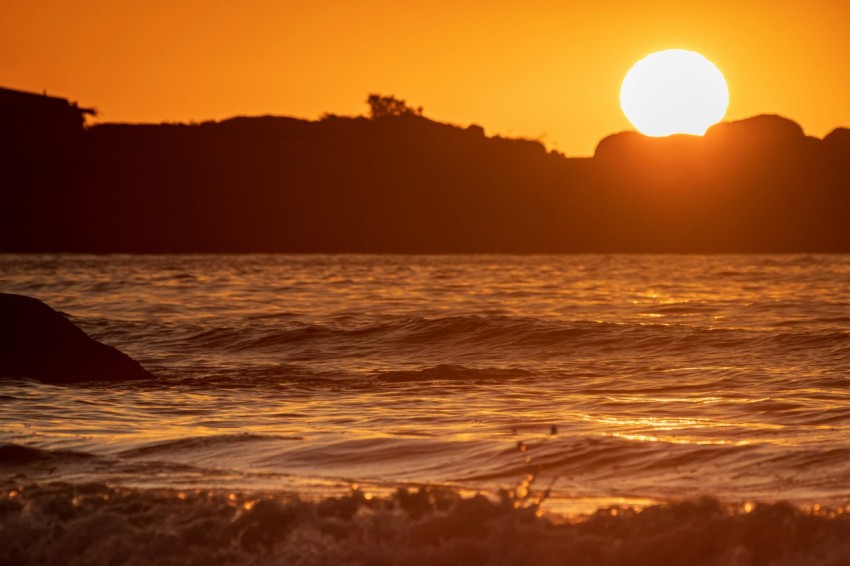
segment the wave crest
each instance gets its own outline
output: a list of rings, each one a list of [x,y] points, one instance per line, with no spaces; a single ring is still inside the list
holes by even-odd
[[[807,512],[786,503],[726,506],[711,498],[639,508],[603,508],[592,514],[570,520],[541,514],[537,504],[527,505],[505,493],[496,500],[479,495],[468,497],[443,489],[400,490],[384,498],[371,497],[358,489],[344,496],[311,501],[269,493],[186,492],[121,489],[98,485],[17,487],[4,492],[0,499],[0,562],[20,564],[65,563],[123,564],[128,562],[259,564],[562,564],[780,564],[840,564],[850,557],[850,513],[822,510]]]

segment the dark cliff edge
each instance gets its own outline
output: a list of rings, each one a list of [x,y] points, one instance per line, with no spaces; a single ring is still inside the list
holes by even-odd
[[[3,194],[0,209],[0,252],[328,252],[441,253],[490,252],[523,253],[603,252],[850,252],[850,130],[838,129],[821,140],[805,136],[797,123],[774,115],[715,125],[704,137],[648,138],[630,131],[602,139],[593,158],[570,158],[547,150],[537,141],[486,136],[480,126],[460,127],[435,122],[416,114],[370,118],[331,116],[318,121],[269,116],[204,123],[148,125],[104,124],[90,127],[60,149],[43,149],[5,137],[2,156]]]

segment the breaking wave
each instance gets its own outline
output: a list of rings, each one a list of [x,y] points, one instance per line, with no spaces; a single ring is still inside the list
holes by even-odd
[[[607,507],[569,521],[543,514],[538,501],[514,490],[491,498],[436,488],[401,489],[380,498],[356,489],[345,495],[312,501],[271,493],[119,489],[98,484],[71,486],[35,486],[7,488],[0,499],[0,562],[7,564],[223,564],[526,565],[568,564],[632,565],[839,565],[850,559],[850,514],[847,509],[801,509],[785,503],[728,506],[709,498],[643,507]]]

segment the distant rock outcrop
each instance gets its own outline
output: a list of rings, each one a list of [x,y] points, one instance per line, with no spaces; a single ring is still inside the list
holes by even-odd
[[[806,136],[798,123],[769,114],[713,126],[704,136],[677,135],[653,139],[631,131],[602,139],[593,158],[568,158],[535,140],[488,136],[480,126],[460,127],[433,121],[404,106],[379,98],[380,107],[374,118],[329,116],[317,121],[267,116],[191,124],[101,124],[85,129],[72,151],[32,152],[15,159],[0,151],[0,180],[5,188],[0,201],[0,252],[188,252],[379,253],[850,252],[850,131],[839,128],[822,140]]]
[[[824,144],[839,149],[846,151],[850,151],[850,129],[846,128],[837,128],[824,137]]]
[[[61,314],[37,299],[20,295],[0,293],[0,376],[28,377],[51,383],[65,383],[83,381],[103,380],[116,381],[154,378],[140,364],[118,350],[93,340]]]

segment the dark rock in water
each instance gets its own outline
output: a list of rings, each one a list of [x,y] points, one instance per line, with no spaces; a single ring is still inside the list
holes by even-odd
[[[128,380],[154,378],[138,362],[114,348],[95,341],[62,315],[37,299],[26,296],[0,293],[0,376],[17,376],[33,378],[52,383],[62,383],[93,380]]]

